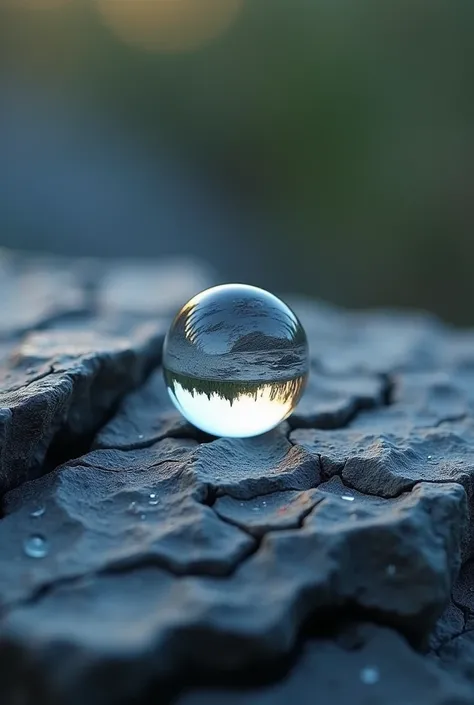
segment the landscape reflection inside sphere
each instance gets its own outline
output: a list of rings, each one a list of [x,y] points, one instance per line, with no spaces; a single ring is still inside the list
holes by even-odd
[[[191,299],[181,310],[173,321],[164,343],[163,362],[166,384],[173,403],[188,421],[207,433],[218,436],[237,437],[255,436],[273,428],[293,411],[305,387],[309,363],[307,340],[304,330],[294,313],[277,297],[259,288],[238,284],[229,284],[208,289]]]

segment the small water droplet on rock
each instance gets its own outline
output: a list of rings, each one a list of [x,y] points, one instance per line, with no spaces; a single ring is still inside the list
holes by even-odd
[[[152,505],[157,505],[158,503],[158,501],[156,493],[150,493],[149,496],[149,504]]]
[[[345,494],[341,496],[341,499],[352,502],[355,499],[354,496],[353,496],[349,494]]]
[[[41,507],[38,507],[30,513],[30,516],[34,518],[38,518],[44,515],[45,511],[45,507],[43,506],[39,506]]]
[[[375,667],[371,666],[367,666],[360,671],[360,679],[364,684],[369,685],[373,685],[377,683],[380,679],[380,675],[379,670]]]
[[[29,557],[34,558],[42,558],[46,556],[49,549],[47,540],[43,536],[39,535],[32,535],[25,540],[23,545],[25,554]]]

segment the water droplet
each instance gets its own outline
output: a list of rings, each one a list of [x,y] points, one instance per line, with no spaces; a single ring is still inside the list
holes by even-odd
[[[29,557],[34,558],[42,558],[46,556],[48,552],[49,548],[47,540],[43,536],[39,535],[33,535],[25,539],[23,546],[25,554]]]
[[[391,577],[392,577],[396,574],[397,570],[396,566],[392,564],[391,564],[387,566],[386,571],[387,575]]]
[[[304,389],[309,367],[308,347],[305,332],[295,315],[282,301],[264,290],[240,284],[229,284],[208,289],[191,299],[179,312],[166,336],[163,352],[163,364],[166,382],[171,399],[186,419],[202,430],[213,435],[233,437],[248,437],[258,435],[273,428],[292,412]]]
[[[427,458],[429,460],[433,459],[432,458],[432,455],[428,455]]]
[[[40,506],[34,510],[30,513],[30,516],[34,518],[38,518],[44,515],[45,513],[45,508],[44,506]]]
[[[139,439],[143,439],[144,437],[144,435],[143,434],[139,434],[138,437]]]
[[[266,506],[267,504],[267,502],[266,501],[262,501],[262,506]]]
[[[369,685],[373,685],[377,683],[380,678],[380,674],[378,668],[371,666],[367,666],[360,671],[360,679],[364,684]]]
[[[159,501],[157,498],[157,497],[156,493],[150,493],[149,498],[149,504],[152,505],[157,505]]]
[[[352,502],[355,499],[354,496],[347,494],[341,496],[341,499]]]

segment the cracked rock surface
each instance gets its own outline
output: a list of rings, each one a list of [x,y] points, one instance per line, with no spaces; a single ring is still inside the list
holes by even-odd
[[[207,268],[188,262],[106,263],[30,258],[4,252],[0,258],[1,288],[7,311],[0,325],[0,482],[3,490],[0,529],[0,702],[9,705],[124,705],[156,703],[187,705],[296,702],[347,705],[466,705],[474,703],[474,567],[472,514],[474,465],[474,333],[454,330],[423,313],[349,312],[303,299],[289,300],[305,325],[310,345],[312,376],[297,411],[273,432],[254,439],[215,439],[190,426],[170,404],[160,368],[162,340],[173,314],[193,293],[214,282]]]

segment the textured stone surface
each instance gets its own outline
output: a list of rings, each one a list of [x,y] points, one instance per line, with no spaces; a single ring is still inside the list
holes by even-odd
[[[394,497],[421,481],[436,482],[458,482],[464,486],[470,498],[473,494],[474,456],[474,424],[470,421],[444,424],[438,427],[419,428],[408,426],[406,430],[397,429],[396,422],[390,422],[390,411],[386,416],[381,410],[375,419],[361,416],[350,428],[335,431],[297,430],[291,434],[291,440],[301,445],[320,459],[323,477],[331,477],[339,473],[345,483],[363,492],[388,497]]]
[[[474,695],[474,563],[471,559],[464,565],[458,579],[453,588],[451,602],[438,622],[430,640],[430,655],[436,665],[440,666],[459,681],[465,680],[470,684]]]
[[[27,331],[62,317],[87,312],[89,305],[86,280],[80,278],[80,268],[75,266],[65,269],[45,258],[24,258],[0,248],[0,299],[2,303],[2,314],[0,320],[0,339]]]
[[[177,701],[177,705],[285,705],[292,702],[301,705],[313,705],[318,702],[339,705],[416,705],[423,702],[432,705],[467,705],[472,703],[472,693],[468,687],[436,668],[411,649],[398,634],[387,629],[366,625],[357,625],[334,638],[307,642],[297,663],[281,681],[239,691],[206,688],[184,695]]]
[[[122,705],[171,702],[182,705],[283,702],[330,702],[336,705],[463,705],[474,702],[474,523],[471,518],[474,470],[474,333],[452,329],[421,313],[350,312],[301,299],[291,302],[307,329],[313,374],[299,408],[282,426],[263,437],[244,440],[215,439],[196,431],[175,412],[168,399],[160,367],[162,338],[175,308],[210,281],[207,269],[185,264],[66,262],[3,254],[0,289],[8,308],[0,326],[0,475],[3,515],[0,521],[0,702],[10,705]]]
[[[145,447],[166,437],[196,437],[200,434],[197,429],[189,424],[173,405],[168,394],[161,369],[153,373],[143,386],[125,397],[116,414],[98,433],[94,442],[95,447],[102,448],[128,449]]]
[[[362,491],[385,496],[393,496],[412,487],[417,481],[455,481],[463,484],[469,496],[473,495],[474,453],[474,418],[471,414],[473,395],[471,373],[468,367],[465,373],[431,372],[401,373],[393,376],[390,404],[384,407],[362,412],[346,427],[323,432],[317,429],[298,428],[291,434],[291,439],[319,457],[324,475],[342,474],[344,481]]]
[[[278,429],[262,436],[246,439],[231,439],[221,438],[211,443],[201,444],[197,451],[193,469],[200,481],[207,484],[217,494],[227,494],[234,497],[244,499],[268,494],[275,491],[308,489],[317,485],[320,481],[319,462],[302,448],[289,443],[285,436]]]
[[[107,295],[115,272],[113,267],[97,263],[26,259],[4,253],[0,262],[3,269],[0,286],[6,306],[0,330],[6,340],[0,347],[0,487],[4,491],[44,472],[48,450],[55,444],[60,447],[59,456],[68,445],[80,444],[106,421],[124,394],[140,384],[161,359],[161,347],[171,313],[168,306],[168,319],[158,315],[167,309],[165,296],[159,297],[157,288],[149,292],[150,302],[146,311],[147,318],[118,298],[113,307]],[[189,295],[189,281],[185,277],[174,286],[173,297]],[[146,280],[155,275],[155,282],[159,282],[162,266],[143,265]],[[141,291],[141,271],[138,265],[134,268],[137,291]],[[206,272],[195,267],[195,280],[204,283]],[[27,332],[19,340],[17,334],[26,328]]]
[[[29,662],[38,653],[50,655],[41,666],[42,678],[68,702],[114,702],[114,690],[98,695],[93,684],[98,670],[113,674],[115,692],[140,692],[151,677],[179,679],[188,665],[214,674],[267,664],[290,653],[300,629],[310,617],[325,618],[329,611],[352,608],[374,614],[416,638],[425,633],[448,599],[451,579],[457,567],[458,517],[463,512],[464,492],[459,486],[420,485],[411,493],[393,501],[354,494],[351,502],[338,482],[316,488],[321,496],[300,526],[290,529],[271,526],[259,544],[245,532],[254,525],[247,508],[238,522],[221,522],[211,508],[204,504],[206,484],[200,483],[187,454],[181,455],[178,446],[164,442],[143,451],[96,451],[7,496],[8,515],[3,519],[1,596],[8,615],[2,621],[2,631]],[[38,534],[48,538],[49,554],[38,560],[24,554],[23,539]],[[56,683],[64,671],[69,675],[66,683]],[[139,684],[134,682],[137,667],[142,673]],[[161,454],[172,456],[168,461],[158,461]],[[44,515],[32,517],[44,506]]]
[[[213,273],[207,267],[199,266],[191,259],[169,259],[162,262],[153,262],[146,264],[142,261],[132,262],[128,260],[106,270],[98,283],[98,306],[106,311],[117,311],[121,313],[130,313],[141,316],[174,315],[190,298],[213,283]]]
[[[258,496],[249,500],[242,501],[229,496],[218,498],[214,505],[214,509],[221,518],[243,528],[253,535],[261,536],[270,531],[274,530],[291,529],[301,527],[304,519],[318,502],[323,499],[321,487],[302,491],[284,491]]]
[[[327,429],[344,427],[360,410],[383,405],[390,383],[381,375],[371,375],[367,374],[353,375],[340,375],[332,376],[313,370],[309,378],[306,390],[297,408],[290,418],[288,423],[297,428],[312,428]]]
[[[152,365],[159,361],[160,347],[165,331],[163,324],[102,325],[100,320],[87,319],[84,331],[64,324],[60,330],[42,331],[28,334],[4,362],[4,385],[0,395],[0,485],[5,490],[42,473],[47,452],[54,442],[67,446],[94,432],[107,417],[121,396],[142,381]]]
[[[142,451],[97,451],[7,495],[5,499],[6,516],[0,525],[4,550],[0,557],[5,569],[0,570],[0,598],[2,603],[27,598],[34,590],[62,579],[85,574],[93,571],[120,568],[127,565],[157,564],[177,573],[227,574],[253,547],[254,541],[246,534],[228,524],[220,522],[211,508],[202,503],[206,497],[206,486],[194,483],[192,473],[186,469],[186,457],[193,448],[192,440],[185,445],[165,440],[158,446]],[[49,549],[43,560],[37,562],[25,555],[23,546],[28,537],[38,534],[47,537]]]

